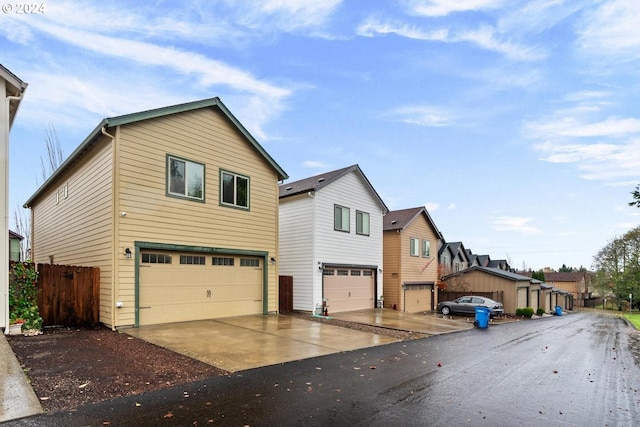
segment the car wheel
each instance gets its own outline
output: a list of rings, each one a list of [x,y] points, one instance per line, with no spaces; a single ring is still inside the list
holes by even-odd
[[[450,313],[450,308],[446,306],[445,306],[441,308],[441,313],[444,315],[449,315]]]

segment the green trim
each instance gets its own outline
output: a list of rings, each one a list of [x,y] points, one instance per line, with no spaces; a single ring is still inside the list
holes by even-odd
[[[194,252],[210,254],[220,254],[243,255],[257,257],[261,257],[263,262],[263,315],[268,314],[268,293],[269,289],[268,272],[268,251],[263,251],[239,249],[208,247],[198,246],[136,241],[134,242],[135,250],[135,292],[134,300],[135,302],[135,327],[139,327],[139,310],[140,278],[140,253],[142,249],[163,250],[177,252]]]
[[[206,203],[206,165],[203,163],[167,153],[165,165],[166,169],[165,174],[166,174],[165,185],[166,185],[165,192],[166,196],[169,197],[193,201],[201,203]],[[186,163],[192,163],[196,165],[202,166],[203,170],[202,183],[202,199],[186,195],[181,195],[170,192],[170,166],[169,164],[171,158],[180,161],[185,162],[185,170],[186,172]],[[185,191],[187,190],[188,182],[188,178],[185,173]]]
[[[29,208],[33,203],[48,187],[53,182],[85,152],[102,135],[101,131],[103,127],[110,128],[155,118],[211,107],[217,107],[248,141],[265,159],[276,172],[280,181],[285,180],[290,177],[286,173],[264,149],[258,142],[235,117],[227,108],[218,97],[211,98],[177,105],[104,119],[97,126],[76,149],[27,201],[22,207]]]

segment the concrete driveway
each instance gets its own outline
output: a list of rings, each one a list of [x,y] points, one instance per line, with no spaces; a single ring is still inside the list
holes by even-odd
[[[217,367],[233,372],[335,353],[380,345],[398,341],[394,338],[320,323],[290,316],[266,315],[256,315],[219,319],[146,326],[122,330],[127,334]]]
[[[391,337],[315,322],[298,317],[273,315],[255,315],[219,319],[146,326],[122,330],[128,334],[211,365],[233,372],[335,353],[380,345],[398,341]],[[332,318],[393,329],[411,331],[432,335],[454,332],[473,328],[473,324],[464,319],[444,318],[440,315],[425,315],[413,314],[387,309],[369,309],[333,314]]]
[[[446,316],[436,313],[424,314],[413,314],[395,310],[387,309],[368,309],[362,310],[331,314],[332,318],[358,323],[377,326],[399,330],[411,331],[429,335],[436,335],[470,329],[474,327],[472,318],[470,322],[467,318]]]

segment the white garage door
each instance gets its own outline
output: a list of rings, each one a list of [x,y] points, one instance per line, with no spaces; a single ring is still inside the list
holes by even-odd
[[[373,270],[367,269],[325,268],[323,274],[324,298],[328,300],[327,302],[329,314],[335,312],[349,311],[370,308],[375,308],[374,295],[375,297],[375,283]]]
[[[262,258],[231,255],[216,255],[142,250],[140,258],[139,279],[139,325],[146,325],[206,319],[262,313],[262,302],[263,262]]]
[[[433,286],[431,285],[424,284],[420,285],[407,285],[405,292],[405,311],[409,313],[420,313],[432,310],[432,292]]]

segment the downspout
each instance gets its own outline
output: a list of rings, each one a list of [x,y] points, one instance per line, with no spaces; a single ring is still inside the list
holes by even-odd
[[[11,101],[20,101],[23,97],[23,91],[18,96],[8,96],[5,98],[6,106],[6,117],[2,119],[6,121],[6,127],[4,136],[6,143],[4,149],[4,158],[7,162],[3,179],[5,188],[4,195],[5,199],[4,201],[3,224],[4,224],[2,232],[3,240],[2,244],[6,246],[6,259],[2,259],[2,274],[6,276],[6,286],[3,286],[4,321],[5,327],[5,334],[9,335],[9,273],[8,269],[9,265],[9,241],[8,234],[9,216],[8,212],[9,200],[9,189],[8,185],[9,179],[9,147],[10,125],[10,107]]]
[[[317,304],[314,301],[315,275],[317,274],[318,268],[319,263],[316,257],[315,234],[316,214],[314,193],[312,191],[308,191],[307,194],[311,199],[311,207],[312,215],[311,222],[312,226],[311,243],[312,267],[311,267],[313,272],[311,278],[312,281],[311,286],[312,293],[311,310],[312,314],[316,314],[316,308]],[[320,283],[321,294],[320,303],[321,303],[323,298],[324,284],[324,278],[323,273],[320,267],[321,274]]]
[[[118,219],[115,190],[114,186],[116,177],[116,144],[115,137],[107,132],[106,131],[106,125],[101,128],[101,133],[106,137],[111,138],[112,144],[112,191],[112,206],[113,210],[112,215],[113,220],[111,244],[112,256],[112,261],[111,268],[112,272],[111,277],[111,305],[110,309],[111,313],[111,327],[112,331],[116,331],[116,327],[115,325],[116,319],[115,310],[116,312],[115,303],[116,299],[115,296],[116,278],[118,273],[117,262],[116,238],[117,234],[116,229],[116,222]]]

